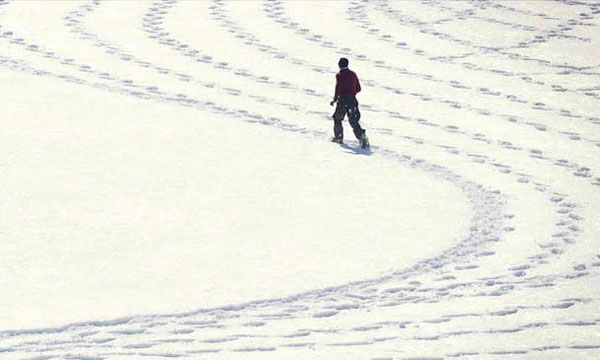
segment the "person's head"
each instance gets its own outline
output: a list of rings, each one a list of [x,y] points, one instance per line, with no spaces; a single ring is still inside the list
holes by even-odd
[[[342,57],[342,58],[339,59],[338,64],[338,65],[340,69],[349,67],[348,66],[349,62],[347,58]]]

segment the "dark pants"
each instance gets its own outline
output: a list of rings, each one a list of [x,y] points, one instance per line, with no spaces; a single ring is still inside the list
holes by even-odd
[[[334,123],[334,136],[339,139],[343,139],[343,132],[342,121],[347,114],[349,122],[352,127],[355,136],[359,141],[365,132],[365,130],[360,127],[359,121],[361,116],[359,111],[357,99],[354,97],[341,96],[337,103],[335,111],[333,115]]]

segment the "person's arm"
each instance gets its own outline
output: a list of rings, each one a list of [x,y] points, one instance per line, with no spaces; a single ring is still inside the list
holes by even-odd
[[[361,91],[361,88],[359,80],[357,76],[356,77],[356,83],[357,89],[357,93]]]
[[[338,101],[340,91],[340,73],[336,74],[336,84],[334,96],[333,101],[329,104],[333,106],[333,104]]]

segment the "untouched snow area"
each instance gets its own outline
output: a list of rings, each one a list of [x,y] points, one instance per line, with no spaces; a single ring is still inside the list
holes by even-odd
[[[0,131],[0,359],[509,359],[600,359],[600,3],[593,1],[288,1],[40,1],[0,0],[0,87],[2,125]],[[345,120],[346,145],[329,143],[332,132],[331,107],[337,59],[345,55],[361,80],[360,109],[373,148],[360,150]]]

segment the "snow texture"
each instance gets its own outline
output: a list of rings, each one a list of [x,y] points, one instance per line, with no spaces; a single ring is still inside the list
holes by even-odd
[[[202,1],[0,0],[0,69],[2,108],[0,139],[0,271],[0,359],[508,359],[590,359],[600,357],[600,169],[600,3],[593,1]],[[372,149],[361,150],[345,123],[346,145],[332,144],[331,100],[337,59],[348,56],[364,87],[358,98]]]

